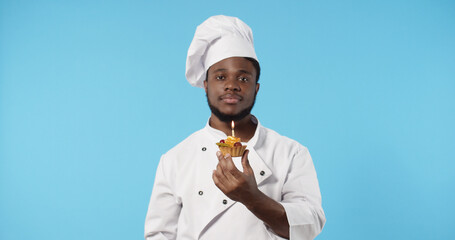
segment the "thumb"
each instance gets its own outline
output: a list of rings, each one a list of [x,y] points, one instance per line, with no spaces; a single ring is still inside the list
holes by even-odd
[[[243,154],[241,162],[242,164],[243,169],[243,173],[249,175],[254,175],[253,169],[251,167],[249,162],[248,157],[249,150],[245,150],[244,154]]]

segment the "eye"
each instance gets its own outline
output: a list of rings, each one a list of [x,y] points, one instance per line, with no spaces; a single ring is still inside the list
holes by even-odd
[[[216,76],[216,79],[219,80],[223,80],[226,78],[224,76],[220,75]]]
[[[238,80],[242,82],[248,82],[248,78],[244,77],[239,77],[239,79]]]

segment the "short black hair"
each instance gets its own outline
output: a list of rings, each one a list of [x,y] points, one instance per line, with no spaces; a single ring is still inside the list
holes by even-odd
[[[260,69],[261,71],[259,63],[256,59],[248,57],[244,57],[244,58],[252,63],[255,69],[257,74],[256,79],[256,83],[258,83],[260,75]],[[208,69],[206,72],[206,76],[205,81],[207,81],[208,77]]]

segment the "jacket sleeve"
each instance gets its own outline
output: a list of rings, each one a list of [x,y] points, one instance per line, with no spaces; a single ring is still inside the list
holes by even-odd
[[[321,196],[316,173],[311,157],[307,148],[302,146],[295,155],[290,165],[286,179],[284,183],[281,203],[285,209],[290,228],[290,240],[313,239],[321,232],[326,220],[321,204]]]
[[[180,201],[173,192],[172,183],[168,180],[170,176],[166,176],[166,163],[163,156],[160,161],[156,173],[154,185],[145,222],[145,239],[148,240],[176,239],[178,221],[182,205]]]

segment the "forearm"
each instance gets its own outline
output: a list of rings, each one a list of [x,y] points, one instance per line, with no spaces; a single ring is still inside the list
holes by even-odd
[[[289,239],[289,225],[284,207],[279,203],[267,196],[259,190],[255,195],[255,197],[248,201],[243,203],[253,214],[264,222],[268,226],[278,235],[284,238]]]

